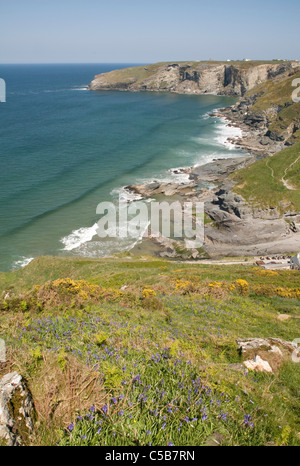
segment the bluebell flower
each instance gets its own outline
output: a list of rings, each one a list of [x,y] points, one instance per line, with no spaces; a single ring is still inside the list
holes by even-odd
[[[107,414],[108,409],[107,405],[104,405],[102,408],[102,411],[105,413],[103,414]]]

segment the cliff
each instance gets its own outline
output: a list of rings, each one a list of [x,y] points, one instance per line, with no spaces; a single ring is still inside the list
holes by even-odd
[[[299,66],[298,62],[281,61],[263,62],[256,61],[248,62],[233,62],[195,62],[161,63],[116,70],[110,72],[97,75],[89,86],[89,90],[109,90],[113,89],[118,90],[141,91],[163,91],[187,94],[211,94],[235,96],[242,96],[257,85]]]

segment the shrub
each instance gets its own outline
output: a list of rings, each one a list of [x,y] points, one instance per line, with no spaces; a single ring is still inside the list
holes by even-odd
[[[236,289],[243,295],[247,295],[249,291],[249,285],[247,281],[243,279],[237,279],[234,284],[235,284]]]

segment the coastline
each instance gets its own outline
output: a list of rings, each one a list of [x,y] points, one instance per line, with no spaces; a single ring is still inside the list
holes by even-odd
[[[160,236],[159,240],[149,237],[144,240],[144,248],[140,246],[130,251],[136,254],[140,254],[150,249],[146,242],[152,242],[156,248],[155,255],[178,260],[203,260],[209,258],[213,260],[228,257],[256,257],[273,254],[285,254],[294,253],[299,249],[300,239],[300,232],[293,229],[283,216],[275,208],[266,209],[249,205],[243,197],[234,193],[234,187],[236,183],[230,176],[234,171],[247,166],[262,158],[272,156],[286,147],[282,141],[275,141],[265,135],[266,131],[266,125],[257,125],[255,121],[245,123],[250,105],[242,99],[234,105],[210,113],[210,117],[220,118],[230,126],[237,128],[241,131],[241,138],[229,138],[228,143],[243,149],[246,155],[244,157],[217,159],[202,165],[184,168],[185,172],[189,174],[190,183],[182,186],[168,185],[150,186],[144,185],[127,187],[146,198],[157,194],[164,195],[166,200],[172,196],[179,195],[183,201],[201,201],[205,203],[205,214],[209,219],[205,229],[205,239],[202,251],[188,250],[177,251],[180,247],[180,242],[173,242],[166,238]],[[201,183],[211,183],[210,187],[201,187]],[[195,192],[200,186],[200,194]]]
[[[231,175],[237,170],[255,161],[275,154],[288,146],[284,142],[266,135],[268,129],[267,120],[250,112],[257,95],[247,97],[240,96],[239,101],[230,107],[216,108],[207,112],[200,118],[217,120],[221,129],[215,139],[217,143],[233,151],[212,159],[210,150],[202,163],[191,166],[177,166],[167,169],[166,176],[162,173],[155,180],[146,179],[141,185],[118,186],[110,192],[112,196],[121,195],[130,201],[148,198],[153,194],[169,199],[173,196],[178,197],[182,200],[198,199],[206,202],[205,212],[209,220],[206,229],[206,238],[205,253],[210,257],[233,256],[262,254],[269,251],[269,246],[274,253],[295,251],[297,247],[292,239],[298,238],[276,211],[265,209],[256,209],[248,205],[244,199],[234,193],[234,183]],[[60,238],[61,248],[55,255],[73,255],[79,257],[102,257],[101,244],[94,241],[97,224],[87,227],[81,227]],[[112,254],[127,251],[134,252],[138,248],[143,254],[143,241],[138,239],[135,244],[128,245],[112,252]],[[14,269],[27,265],[33,258],[29,256],[21,258],[14,263]],[[163,241],[155,245],[154,255],[160,254],[161,247],[165,249],[169,246]],[[234,149],[244,152],[246,157],[236,156]],[[270,220],[274,223],[275,236],[273,241]],[[186,255],[170,253],[170,257],[180,258]],[[197,255],[194,250],[194,259],[202,259],[202,254]],[[249,228],[248,244],[246,240],[246,228]],[[155,187],[147,188],[153,182]],[[151,242],[153,247],[153,239],[148,238]],[[184,82],[189,81],[187,75]],[[231,129],[230,135],[225,133]],[[238,237],[238,241],[231,240]]]

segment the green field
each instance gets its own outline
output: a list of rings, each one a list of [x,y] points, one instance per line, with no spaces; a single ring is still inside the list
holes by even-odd
[[[36,430],[30,444],[42,445],[202,445],[219,443],[223,445],[299,445],[300,420],[299,413],[300,366],[289,358],[271,374],[232,369],[232,364],[242,362],[236,344],[236,338],[251,337],[276,337],[292,341],[300,335],[299,271],[263,272],[256,267],[245,264],[229,266],[175,263],[147,257],[137,258],[129,255],[114,259],[98,260],[40,257],[21,270],[0,275],[1,302],[0,307],[0,337],[5,339],[7,346],[7,362],[0,365],[1,375],[15,369],[24,376],[32,392],[37,414]],[[283,322],[278,319],[278,314],[289,314],[292,318]]]
[[[250,204],[267,207],[277,207],[279,211],[283,212],[292,210],[300,211],[300,141],[292,146],[278,153],[271,157],[265,158],[258,161],[246,168],[238,171],[231,177],[239,183],[234,188],[235,192],[242,195]]]

